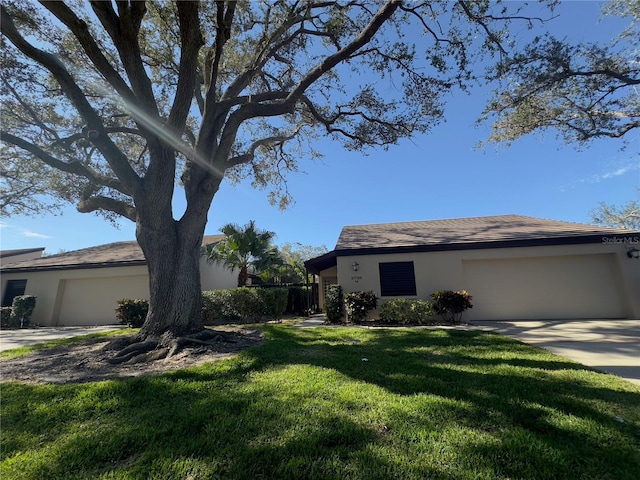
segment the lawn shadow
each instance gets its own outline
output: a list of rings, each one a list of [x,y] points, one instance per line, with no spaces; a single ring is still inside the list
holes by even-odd
[[[14,410],[3,410],[4,428],[12,429],[16,442],[3,445],[3,457],[32,448],[32,438],[45,445],[63,439],[46,461],[30,460],[23,478],[71,478],[121,474],[135,478],[218,478],[241,479],[266,478],[354,479],[421,478],[596,478],[640,467],[638,418],[616,420],[619,407],[638,412],[640,395],[612,379],[611,389],[598,381],[605,377],[589,368],[494,333],[439,330],[294,329],[282,326],[263,326],[268,342],[240,353],[238,358],[154,377],[57,387],[11,384],[3,388],[3,395]],[[393,403],[381,413],[376,408],[376,400],[383,391],[393,395]],[[608,434],[611,443],[601,445],[582,422]],[[450,430],[459,437],[455,448],[437,441]],[[314,376],[299,389],[290,379],[302,374]],[[356,391],[345,391],[343,377],[357,382]],[[353,412],[371,412],[364,422]],[[47,410],[29,405],[48,405]]]

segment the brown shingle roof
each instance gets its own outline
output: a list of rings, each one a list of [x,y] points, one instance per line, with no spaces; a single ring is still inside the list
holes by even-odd
[[[378,248],[390,248],[445,245],[463,245],[499,242],[558,239],[562,238],[635,234],[626,230],[515,215],[493,216],[439,220],[378,224],[351,226],[344,226],[334,250],[346,250]]]
[[[13,263],[2,267],[2,272],[7,273],[14,271],[52,270],[81,268],[93,268],[123,266],[143,265],[146,263],[141,249],[136,241],[126,241],[107,244],[40,258]],[[203,246],[219,242],[225,235],[208,235],[203,238]]]

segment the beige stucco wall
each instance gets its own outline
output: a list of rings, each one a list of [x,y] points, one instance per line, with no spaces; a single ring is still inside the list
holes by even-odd
[[[25,294],[37,296],[36,306],[31,318],[31,323],[44,326],[85,324],[83,325],[114,324],[118,322],[115,316],[116,301],[121,298],[148,298],[148,275],[146,266],[44,271],[20,273],[9,273],[1,275],[3,292],[8,281],[15,279],[27,279]],[[65,289],[71,301],[77,300],[73,316],[68,320],[59,314],[69,312],[70,301],[65,301]],[[85,317],[87,323],[78,323],[76,318]],[[107,303],[110,308],[104,308]]]
[[[42,256],[42,251],[37,251],[33,252],[25,253],[21,254],[13,255],[0,259],[0,265],[4,265],[21,261],[29,260],[39,258]]]
[[[51,325],[96,325],[113,324],[118,322],[115,316],[115,310],[118,300],[125,298],[131,299],[140,298],[149,299],[148,275],[140,269],[140,274],[136,274],[131,268],[128,274],[115,272],[117,276],[105,276],[86,278],[69,278],[59,280],[57,294],[51,321]],[[41,301],[38,297],[37,304]]]
[[[203,291],[225,289],[235,288],[237,285],[237,279],[238,271],[233,271],[219,263],[211,263],[206,261],[206,259],[201,258],[200,263],[201,287]]]
[[[31,324],[44,326],[67,325],[104,325],[118,323],[114,313],[118,300],[124,298],[149,298],[148,273],[146,265],[102,268],[58,270],[2,274],[2,295],[9,280],[20,279],[27,279],[25,294],[37,296],[36,307],[31,318]],[[232,288],[236,286],[237,278],[230,270],[220,265],[207,263],[203,258],[201,262],[201,284],[203,290]]]
[[[341,256],[337,257],[337,275],[344,292],[373,290],[380,296],[380,283],[378,266],[379,262],[414,261],[417,293],[415,298],[428,299],[433,291],[446,289],[457,290],[466,289],[473,295],[472,286],[478,284],[478,279],[473,277],[473,264],[485,266],[494,261],[496,275],[500,277],[499,269],[504,270],[502,280],[490,279],[486,281],[501,282],[504,288],[510,287],[509,273],[521,279],[530,277],[527,286],[528,298],[536,298],[536,303],[545,307],[532,313],[533,317],[548,313],[547,318],[560,313],[564,318],[573,318],[572,311],[579,312],[580,316],[586,313],[585,309],[575,308],[570,304],[608,302],[588,317],[594,318],[605,312],[615,312],[611,315],[640,319],[640,259],[629,259],[626,255],[628,244],[598,244],[505,248],[417,253],[377,255]],[[502,316],[476,296],[474,308],[465,313],[465,319],[496,319]],[[561,294],[551,295],[545,279],[554,279],[559,276],[565,279],[556,281],[560,287],[564,282],[572,282],[567,290],[573,294],[577,291],[583,292],[579,299],[568,299]],[[520,303],[520,318],[526,318],[527,304],[524,298]],[[516,305],[507,314],[514,315],[519,309],[515,298]],[[353,261],[358,261],[359,267],[357,273],[352,270]],[[521,269],[527,269],[527,273],[519,275]],[[511,293],[517,293],[519,288],[513,287]],[[592,302],[595,294],[598,302]],[[526,265],[536,265],[528,269]]]

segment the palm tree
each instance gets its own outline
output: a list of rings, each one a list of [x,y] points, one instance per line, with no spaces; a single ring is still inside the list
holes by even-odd
[[[249,267],[254,267],[257,271],[273,264],[278,257],[277,250],[271,243],[275,236],[274,232],[257,229],[253,220],[243,227],[232,223],[224,225],[221,229],[226,238],[213,246],[205,247],[204,254],[209,261],[217,261],[234,270],[239,268],[238,281],[238,287],[247,285]]]

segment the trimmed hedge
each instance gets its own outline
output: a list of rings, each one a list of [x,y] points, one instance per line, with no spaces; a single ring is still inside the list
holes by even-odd
[[[393,324],[397,323],[402,325],[409,324],[428,324],[433,323],[431,318],[435,313],[431,302],[420,300],[401,298],[389,300],[382,303],[380,310],[380,320],[383,322]]]
[[[259,296],[261,297],[264,304],[264,314],[278,321],[286,311],[289,298],[289,288],[269,288],[267,289],[259,289]]]
[[[226,308],[230,303],[231,290],[214,290],[212,291],[206,291],[202,292],[203,323],[207,324],[211,324],[220,319],[232,319],[234,315],[232,311]]]
[[[260,296],[258,289],[243,287],[232,289],[229,296],[230,304],[226,307],[233,315],[233,316],[244,322],[259,321],[263,315],[265,308],[261,297]]]
[[[288,288],[258,288],[241,287],[232,289],[207,291],[203,292],[203,320],[206,325],[222,320],[250,322],[260,321],[265,317],[280,319],[285,312],[287,307],[289,292]]]

